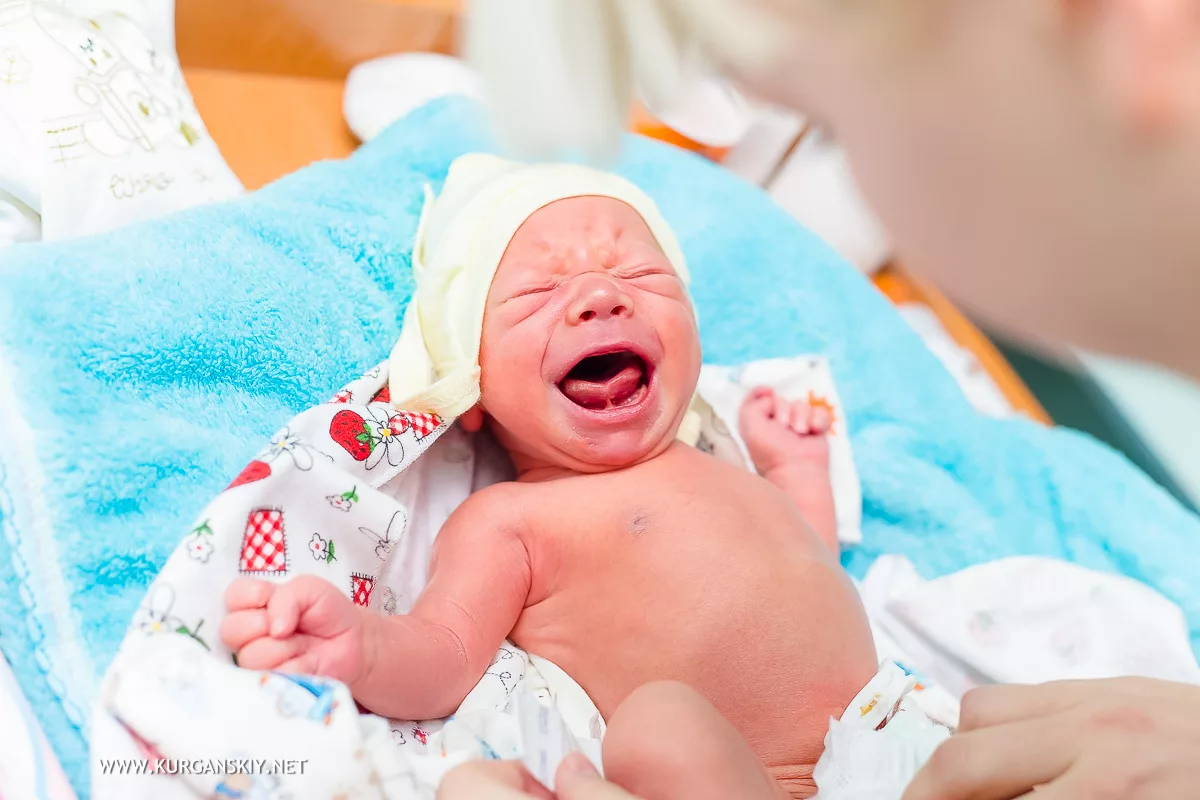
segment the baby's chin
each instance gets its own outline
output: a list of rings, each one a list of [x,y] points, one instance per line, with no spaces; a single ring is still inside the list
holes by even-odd
[[[665,452],[675,440],[676,425],[668,429],[656,430],[659,426],[650,429],[597,432],[575,431],[563,437],[556,448],[561,466],[583,473],[598,473],[618,470],[643,463]]]

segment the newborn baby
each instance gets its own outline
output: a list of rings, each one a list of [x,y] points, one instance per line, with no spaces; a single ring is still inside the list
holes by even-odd
[[[504,638],[560,666],[582,686],[610,725],[604,745],[606,771],[649,799],[659,790],[640,771],[663,768],[664,748],[677,747],[671,787],[675,797],[727,796],[692,753],[683,740],[655,732],[656,690],[667,705],[695,703],[702,728],[704,699],[733,725],[777,782],[758,780],[767,796],[808,796],[830,718],[840,716],[878,667],[868,623],[852,583],[839,567],[824,411],[785,402],[765,389],[754,392],[741,410],[740,429],[759,475],[723,462],[677,440],[696,387],[701,360],[697,327],[677,246],[649,199],[618,178],[569,166],[578,186],[549,193],[552,201],[503,220],[475,220],[499,240],[492,263],[462,271],[458,309],[480,296],[477,372],[439,353],[447,325],[416,307],[406,322],[406,336],[421,336],[432,359],[431,389],[410,403],[458,416],[466,431],[488,428],[510,454],[518,478],[475,492],[450,516],[436,540],[427,587],[409,614],[386,618],[355,606],[341,589],[313,577],[278,586],[244,578],[230,587],[221,635],[243,667],[321,674],[344,681],[360,704],[380,716],[409,719],[439,718],[453,713],[483,674]],[[507,167],[505,181],[535,180],[543,167]],[[455,242],[466,258],[489,258],[480,242]],[[443,197],[453,195],[461,161],[491,157],[467,156],[452,168]],[[621,705],[645,684],[656,684],[632,708]],[[428,266],[418,282],[435,279]]]

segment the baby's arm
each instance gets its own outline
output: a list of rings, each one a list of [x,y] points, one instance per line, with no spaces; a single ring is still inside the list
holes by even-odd
[[[365,638],[365,673],[351,688],[356,699],[377,715],[407,719],[431,719],[451,715],[483,675],[524,608],[531,584],[531,566],[522,536],[521,516],[505,487],[495,487],[472,496],[455,511],[441,529],[433,551],[428,584],[409,615],[375,618],[374,630]]]
[[[452,713],[482,676],[504,638],[510,633],[524,607],[531,583],[531,569],[522,538],[522,517],[506,488],[494,487],[471,496],[446,521],[435,544],[428,584],[411,613],[387,618],[354,605],[344,591],[325,580],[306,575],[279,585],[242,577],[225,592],[228,614],[221,623],[220,636],[244,668],[330,676],[347,684],[356,700],[376,714],[401,719],[434,719]]]
[[[812,528],[834,553],[839,552],[835,506],[829,468],[829,448],[827,436],[832,420],[827,410],[801,402],[790,402],[779,397],[768,387],[760,387],[752,392],[743,404],[739,422],[740,431],[758,472],[765,478],[787,494]]]

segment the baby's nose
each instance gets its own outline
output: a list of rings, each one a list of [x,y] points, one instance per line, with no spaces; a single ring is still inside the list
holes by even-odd
[[[601,275],[588,275],[578,278],[573,297],[568,307],[568,323],[575,324],[621,316],[628,317],[633,315],[633,301],[611,278]]]

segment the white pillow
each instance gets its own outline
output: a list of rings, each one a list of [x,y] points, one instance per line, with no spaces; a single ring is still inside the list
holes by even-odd
[[[102,232],[195,205],[230,198],[244,191],[204,128],[179,68],[170,31],[171,3],[127,0],[73,0],[64,4],[47,0],[11,0],[0,4],[0,246],[28,239],[56,240]]]
[[[349,73],[344,90],[343,111],[348,127],[363,142],[370,141],[384,129],[417,108],[437,98],[452,95],[460,95],[478,99],[480,95],[477,77],[471,69],[454,57],[433,53],[414,52],[381,57],[358,64]]]

